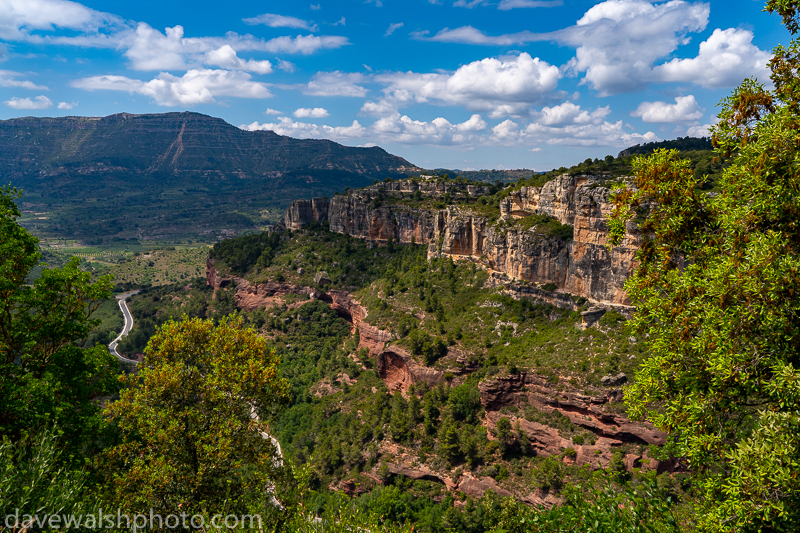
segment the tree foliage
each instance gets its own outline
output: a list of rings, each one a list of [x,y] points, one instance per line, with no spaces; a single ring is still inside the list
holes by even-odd
[[[276,481],[286,477],[264,422],[255,413],[266,416],[287,399],[286,383],[277,376],[278,358],[266,349],[266,341],[236,319],[223,319],[216,327],[212,321],[196,319],[165,323],[150,341],[139,373],[125,378],[120,400],[110,405],[107,412],[121,432],[123,441],[105,453],[108,476],[107,490],[115,504],[132,512],[149,511],[171,513],[179,509],[191,513],[253,511],[267,504],[281,487]]]
[[[14,202],[19,193],[9,186],[0,188],[0,434],[9,436],[13,441],[21,438],[24,432],[56,423],[65,434],[65,440],[78,450],[96,433],[101,423],[96,398],[114,391],[117,364],[104,346],[82,349],[72,344],[86,337],[97,322],[90,319],[91,314],[111,293],[110,277],[104,277],[92,283],[90,274],[78,269],[78,260],[74,258],[63,268],[41,270],[41,275],[31,283],[29,277],[32,269],[40,263],[38,240],[17,223],[20,213]]]
[[[718,184],[719,193],[710,195],[698,190],[698,179],[675,150],[658,150],[651,156],[635,160],[635,188],[618,191],[610,224],[615,242],[619,242],[636,207],[650,207],[649,216],[641,226],[645,239],[638,256],[640,266],[625,286],[638,308],[633,324],[645,335],[654,356],[644,363],[626,394],[631,414],[648,418],[671,435],[672,453],[685,459],[699,476],[707,499],[697,522],[706,531],[790,530],[800,519],[800,481],[797,476],[800,453],[800,228],[800,105],[797,40],[787,48],[778,46],[770,64],[775,90],[769,91],[755,79],[747,79],[721,103],[720,123],[712,129],[717,157],[731,160]],[[767,3],[767,11],[780,13],[793,35],[797,30],[797,1],[777,0]]]

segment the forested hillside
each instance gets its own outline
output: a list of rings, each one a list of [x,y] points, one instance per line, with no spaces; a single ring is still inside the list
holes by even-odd
[[[24,118],[0,121],[0,173],[25,192],[20,204],[26,226],[39,236],[78,239],[89,245],[124,239],[148,240],[185,239],[213,242],[220,237],[263,227],[292,199],[308,195],[329,195],[345,187],[363,186],[378,178],[403,176],[417,167],[377,147],[367,148],[348,147],[326,140],[302,140],[281,136],[269,131],[247,132],[214,117],[187,112],[146,115],[118,114],[105,117]]]

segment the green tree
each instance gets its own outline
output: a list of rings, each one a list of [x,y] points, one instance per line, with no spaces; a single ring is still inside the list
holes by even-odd
[[[800,345],[800,101],[800,47],[794,38],[789,48],[777,47],[770,63],[775,90],[769,91],[755,80],[747,79],[721,103],[720,122],[712,131],[717,157],[731,161],[718,183],[719,194],[709,195],[701,191],[702,181],[674,151],[661,150],[634,162],[636,188],[618,192],[610,226],[615,243],[624,238],[626,223],[638,212],[649,212],[641,228],[646,237],[638,255],[640,265],[625,287],[638,308],[633,322],[654,355],[644,363],[625,393],[631,415],[648,418],[671,435],[671,452],[687,459],[705,493],[705,506],[698,518],[701,529],[712,531],[791,530],[800,520]],[[779,13],[793,36],[798,30],[798,3],[794,0],[770,0],[765,10]]]
[[[455,463],[460,454],[459,437],[458,428],[452,419],[448,418],[443,422],[441,430],[439,432],[438,447],[440,456],[445,460],[451,463]]]
[[[28,435],[14,443],[5,435],[0,443],[0,525],[0,532],[5,526],[14,529],[13,522],[6,523],[6,516],[10,520],[20,520],[19,530],[24,529],[22,525],[26,515],[43,517],[52,514],[79,514],[95,510],[92,506],[86,504],[85,491],[88,476],[85,471],[71,469],[64,466],[65,461],[60,457],[64,454],[56,431],[47,428],[32,435]]]
[[[201,513],[269,511],[273,493],[280,500],[282,487],[288,476],[263,419],[287,400],[287,385],[278,375],[278,358],[266,349],[266,341],[253,330],[244,328],[240,319],[224,318],[216,327],[212,321],[184,318],[181,322],[167,321],[149,342],[138,374],[125,378],[120,400],[110,405],[107,412],[122,434],[122,442],[105,452],[106,490],[114,505],[130,512],[154,511],[166,514],[176,512]]]
[[[501,444],[501,449],[504,453],[513,442],[514,440],[514,436],[512,432],[512,426],[510,420],[506,417],[502,417],[497,421],[495,434]]]
[[[104,277],[92,283],[90,274],[78,269],[78,259],[73,258],[63,268],[43,269],[40,276],[30,284],[31,271],[41,260],[37,240],[16,222],[20,213],[14,201],[19,195],[15,188],[0,186],[0,433],[18,441],[25,431],[56,425],[64,433],[63,442],[77,452],[90,452],[86,445],[95,438],[104,425],[96,399],[115,390],[118,365],[105,346],[83,349],[73,343],[85,338],[98,322],[90,319],[91,315],[111,294],[111,277]]]

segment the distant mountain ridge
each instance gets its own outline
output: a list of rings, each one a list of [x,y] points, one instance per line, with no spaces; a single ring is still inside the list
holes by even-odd
[[[327,140],[290,138],[270,131],[245,131],[216,118],[193,112],[136,115],[123,113],[103,117],[19,118],[0,121],[0,174],[5,182],[24,189],[25,195],[20,204],[31,220],[21,222],[39,236],[77,239],[93,244],[115,240],[214,240],[222,235],[233,235],[258,228],[278,218],[289,203],[297,197],[333,195],[336,191],[367,186],[376,179],[399,178],[422,169],[378,147],[349,147]]]
[[[244,131],[217,118],[193,112],[136,115],[123,113],[103,117],[19,118],[0,121],[0,172],[11,178],[34,175],[52,175],[67,172],[125,171],[139,173],[172,173],[191,172],[201,174],[213,173],[243,177],[275,176],[280,173],[304,169],[345,171],[360,174],[402,174],[418,169],[404,159],[390,154],[378,147],[362,148],[346,147],[330,140],[298,139],[282,136],[270,131]]]

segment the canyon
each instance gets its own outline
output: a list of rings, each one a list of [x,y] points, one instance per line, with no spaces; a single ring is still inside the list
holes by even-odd
[[[380,183],[328,199],[295,200],[287,210],[284,222],[286,229],[297,230],[314,221],[327,222],[331,231],[365,239],[381,244],[389,242],[427,244],[429,257],[451,257],[455,260],[469,260],[486,269],[512,292],[531,294],[561,306],[571,306],[568,295],[582,298],[607,307],[629,307],[631,302],[624,289],[624,282],[636,266],[635,254],[642,239],[636,223],[629,222],[623,243],[609,249],[606,219],[612,208],[607,177],[599,176],[572,176],[561,175],[539,187],[522,187],[513,191],[500,201],[500,215],[496,220],[475,212],[467,203],[438,209],[415,208],[402,201],[414,195],[439,199],[446,195],[467,200],[487,194],[487,187],[477,185],[409,180]],[[537,231],[537,226],[527,228],[519,222],[534,214],[545,214],[574,229],[572,239],[553,237]],[[556,292],[542,290],[541,285],[555,284]]]

